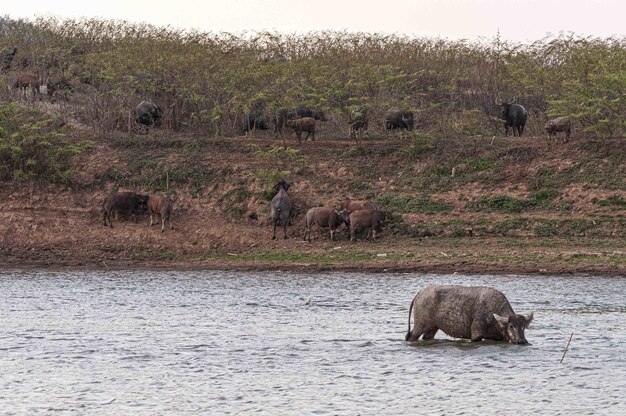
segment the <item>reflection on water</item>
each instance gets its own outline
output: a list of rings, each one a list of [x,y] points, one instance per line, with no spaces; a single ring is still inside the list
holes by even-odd
[[[626,339],[624,327],[626,279],[606,278],[397,275],[257,273],[223,272],[128,272],[0,273],[0,403],[5,414],[246,414],[263,411],[267,414],[523,414],[624,414],[626,410]],[[535,320],[525,334],[530,344],[524,346],[485,341],[478,343],[449,339],[440,331],[434,341],[405,343],[409,302],[420,288],[435,282],[494,286],[505,293],[516,311],[535,311]],[[571,332],[576,332],[563,364],[558,364]]]

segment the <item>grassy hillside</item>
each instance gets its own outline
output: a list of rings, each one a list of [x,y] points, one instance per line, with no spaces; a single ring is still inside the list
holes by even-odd
[[[505,44],[496,39],[488,44],[343,33],[319,33],[301,37],[267,34],[243,38],[222,34],[201,34],[109,21],[4,20],[0,36],[0,47],[18,47],[18,54],[0,76],[5,86],[20,72],[33,71],[49,84],[63,77],[68,83],[67,93],[28,103],[8,88],[0,88],[0,254],[5,265],[56,265],[114,267],[166,265],[172,267],[298,267],[457,271],[625,273],[626,265],[626,143],[622,137],[626,84],[626,44],[620,39],[555,38],[528,45]],[[345,197],[369,198],[394,214],[380,241],[349,244],[343,234],[337,243],[321,238],[310,244],[301,241],[303,215],[310,206],[336,205]],[[286,146],[267,131],[250,138],[239,135],[242,113],[259,104],[269,112],[280,106],[306,105],[327,111],[329,121],[319,123],[316,141],[299,144],[290,136]],[[175,230],[163,233],[146,223],[116,222],[113,230],[103,227],[99,211],[103,197],[116,188],[171,195],[175,201]],[[288,241],[272,241],[268,218],[274,183],[281,179],[289,180],[296,211]],[[531,111],[527,137],[502,137],[494,100],[515,97]],[[144,135],[129,127],[129,111],[142,99],[152,99],[166,110],[165,125]],[[382,133],[382,113],[391,106],[411,108],[416,112],[417,130],[390,135]],[[370,135],[358,146],[347,137],[347,110],[366,103],[372,116]],[[577,122],[571,142],[547,138],[541,128],[547,116],[568,114]]]
[[[296,36],[273,33],[262,33],[240,36],[224,33],[200,33],[116,21],[39,19],[31,21],[1,18],[0,47],[19,50],[8,68],[2,75],[0,84],[10,83],[17,73],[26,70],[36,73],[46,83],[56,83],[73,92],[73,103],[59,107],[59,116],[75,118],[102,133],[128,129],[128,111],[143,99],[152,99],[166,111],[165,125],[168,129],[199,134],[231,136],[241,133],[243,113],[261,105],[271,114],[276,108],[302,105],[325,110],[331,115],[331,124],[336,131],[345,132],[348,111],[357,104],[369,107],[375,128],[382,127],[382,114],[390,107],[405,107],[415,111],[418,129],[450,137],[463,137],[480,134],[493,135],[498,128],[496,99],[514,99],[526,106],[531,115],[527,128],[531,134],[539,134],[547,117],[569,114],[575,121],[576,129],[595,135],[609,136],[622,134],[626,115],[626,41],[622,38],[597,39],[568,35],[540,40],[531,44],[507,43],[497,38],[481,42],[455,41],[362,33],[324,32]],[[0,99],[11,100],[7,89],[0,89]]]

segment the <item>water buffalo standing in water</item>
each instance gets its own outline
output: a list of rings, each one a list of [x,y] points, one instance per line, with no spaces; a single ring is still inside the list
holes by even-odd
[[[148,129],[153,126],[159,127],[163,116],[162,110],[155,104],[149,101],[141,101],[135,109],[135,121],[139,124],[145,127],[147,133]]]
[[[411,131],[414,127],[414,115],[412,111],[390,110],[385,114],[385,129],[387,133],[391,132],[392,130],[399,129],[405,129]]]
[[[517,136],[522,136],[527,118],[528,114],[526,109],[522,105],[514,104],[515,100],[508,102],[499,102],[497,99],[495,103],[501,107],[501,119],[504,120],[505,132],[505,136],[508,136],[509,127],[512,127],[513,136],[515,136],[517,131]]]
[[[516,344],[527,344],[524,332],[534,318],[532,312],[526,315],[515,313],[505,295],[496,289],[484,287],[446,286],[433,285],[422,290],[415,296],[410,305],[409,312],[409,327],[406,336],[406,341],[417,341],[421,335],[423,339],[432,339],[439,329],[451,337],[469,339],[474,342],[484,339],[509,342]],[[414,327],[411,331],[410,324],[412,308],[414,311]]]
[[[284,239],[287,239],[287,235],[286,230],[291,216],[292,204],[289,195],[286,193],[290,186],[291,185],[283,180],[276,184],[275,188],[278,192],[271,201],[271,213],[270,215],[273,226],[273,234],[272,239],[276,239],[276,228],[279,223],[283,224],[284,235]]]
[[[557,132],[565,132],[565,137],[564,141],[568,143],[571,132],[571,121],[569,117],[559,117],[551,120],[548,120],[545,124],[545,128],[549,135],[550,136],[556,136]]]

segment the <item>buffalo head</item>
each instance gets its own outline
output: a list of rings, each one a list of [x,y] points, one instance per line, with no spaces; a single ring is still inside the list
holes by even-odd
[[[504,340],[516,344],[526,344],[527,342],[524,333],[525,329],[529,326],[533,319],[533,313],[531,312],[525,315],[521,314],[515,314],[508,317],[504,317],[496,314],[493,314],[496,324],[497,329],[501,332]]]
[[[274,189],[278,192],[282,188],[286,191],[288,190],[291,185],[291,184],[283,180],[279,181],[274,187]]]

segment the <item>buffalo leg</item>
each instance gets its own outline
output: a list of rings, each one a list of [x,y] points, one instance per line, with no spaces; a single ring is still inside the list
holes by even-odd
[[[439,328],[435,327],[431,327],[433,328],[428,328],[423,334],[422,339],[424,340],[428,340],[433,339],[436,333],[438,332]]]
[[[414,326],[412,330],[408,333],[406,337],[406,341],[413,342],[419,340],[420,337],[426,332],[428,328],[422,323],[421,323],[419,319],[414,322]],[[434,332],[433,335],[434,337]]]
[[[276,228],[278,221],[277,219],[274,223],[273,228],[273,233],[272,240],[275,240],[276,238],[275,234],[276,232]]]
[[[478,342],[482,340],[484,336],[482,329],[480,328],[480,324],[473,322],[471,328],[471,341],[474,342]]]
[[[287,222],[289,221],[285,221],[283,225],[284,235],[284,239],[285,239],[289,238],[287,236]]]
[[[161,215],[161,224],[162,222],[161,232],[164,232],[165,224],[165,215]]]

